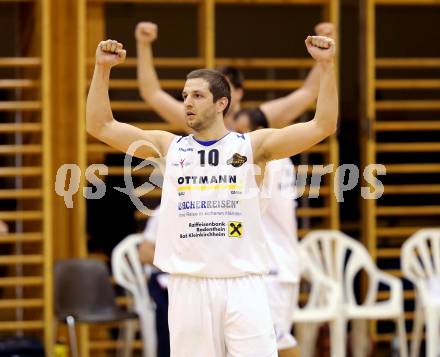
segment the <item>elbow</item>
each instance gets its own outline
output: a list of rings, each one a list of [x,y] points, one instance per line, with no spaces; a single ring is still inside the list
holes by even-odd
[[[328,136],[330,136],[336,133],[337,131],[338,126],[337,123],[337,119],[336,117],[334,121],[333,121],[331,125],[329,125],[328,132]]]
[[[315,123],[318,124],[319,129],[322,134],[323,139],[324,139],[336,133],[338,125],[337,122],[337,116],[332,117],[334,118],[325,118],[328,120],[319,120]]]
[[[139,94],[142,99],[146,102],[149,102],[149,100],[151,97],[151,91],[147,90],[143,88],[139,88]]]
[[[139,83],[139,94],[142,99],[146,102],[147,102],[151,103],[153,101],[154,97],[158,90],[157,88],[151,88],[153,87],[143,85],[140,81]]]
[[[103,128],[103,124],[93,119],[93,116],[87,115],[86,116],[86,129],[87,133],[97,138],[99,138]]]
[[[99,130],[96,125],[90,124],[87,120],[86,129],[87,133],[95,137],[98,137],[99,133]]]

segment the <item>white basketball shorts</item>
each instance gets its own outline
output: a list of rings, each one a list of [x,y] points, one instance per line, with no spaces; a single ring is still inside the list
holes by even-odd
[[[275,335],[270,313],[263,277],[259,276],[247,276],[235,278],[200,278],[178,275],[171,275],[169,283],[169,318],[171,357],[277,357],[277,349]]]

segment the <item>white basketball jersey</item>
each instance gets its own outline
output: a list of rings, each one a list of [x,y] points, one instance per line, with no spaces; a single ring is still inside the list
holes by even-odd
[[[259,200],[259,189],[256,183],[251,144],[249,135],[232,132],[208,147],[197,142],[192,135],[175,138],[170,146],[166,160],[158,233],[154,264],[163,271],[174,274],[183,274],[201,277],[235,277],[253,274],[268,274],[267,244],[263,233]]]
[[[264,201],[264,209],[262,216],[264,231],[267,241],[270,253],[270,275],[279,280],[285,282],[299,282],[299,262],[297,256],[297,224],[295,214],[295,209],[296,203],[293,198],[296,197],[295,176],[293,165],[289,159],[283,159],[271,161],[267,164],[263,185],[263,191],[262,196]]]

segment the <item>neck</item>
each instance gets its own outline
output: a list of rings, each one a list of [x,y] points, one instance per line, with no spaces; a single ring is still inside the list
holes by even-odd
[[[217,140],[221,139],[222,137],[226,135],[229,131],[225,126],[223,119],[224,118],[220,118],[220,119],[215,121],[210,127],[199,130],[194,132],[194,137],[198,140],[204,141]]]

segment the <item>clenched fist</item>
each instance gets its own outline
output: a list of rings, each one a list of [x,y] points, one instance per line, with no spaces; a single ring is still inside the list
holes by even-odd
[[[305,42],[307,49],[310,54],[317,62],[324,63],[329,63],[333,61],[335,57],[336,50],[335,49],[335,41],[329,37],[319,36],[308,36]]]
[[[137,24],[135,31],[135,37],[138,44],[145,45],[149,45],[157,39],[158,33],[158,29],[157,25],[151,22],[141,22]]]
[[[126,52],[123,48],[122,44],[116,41],[112,40],[107,40],[100,42],[97,48],[96,53],[96,64],[112,67],[121,63],[125,61],[126,56]]]

